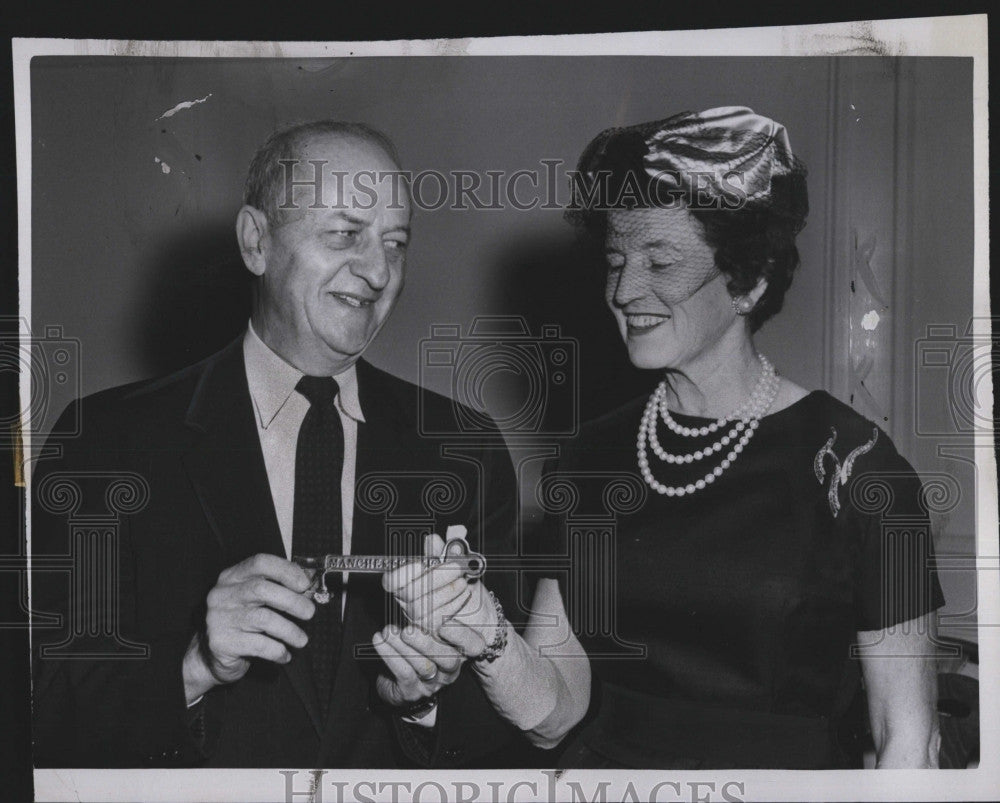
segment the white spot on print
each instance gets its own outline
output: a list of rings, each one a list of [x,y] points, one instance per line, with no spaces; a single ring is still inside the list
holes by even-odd
[[[180,111],[188,109],[198,104],[206,102],[212,95],[212,93],[210,93],[204,97],[190,101],[186,101],[179,103],[170,109],[164,112],[157,120],[159,120],[171,117]]]
[[[861,324],[862,328],[868,331],[874,331],[880,323],[880,317],[877,311],[871,310],[862,317]]]

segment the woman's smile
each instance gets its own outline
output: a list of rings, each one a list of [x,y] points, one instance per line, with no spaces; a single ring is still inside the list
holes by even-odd
[[[631,337],[644,335],[652,331],[671,318],[670,314],[632,313],[626,313],[625,317],[628,335]]]

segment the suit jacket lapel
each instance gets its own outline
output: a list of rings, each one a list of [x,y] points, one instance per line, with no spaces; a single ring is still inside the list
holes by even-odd
[[[231,566],[256,553],[269,553],[284,557],[285,551],[277,521],[247,383],[241,337],[208,363],[189,406],[185,424],[202,434],[195,446],[185,455],[184,464],[210,524],[220,543],[224,566]],[[320,734],[322,724],[317,696],[305,661],[296,659],[282,667],[307,710],[315,728]]]

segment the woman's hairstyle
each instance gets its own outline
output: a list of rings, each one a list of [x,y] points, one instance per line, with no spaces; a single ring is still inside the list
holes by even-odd
[[[794,239],[805,224],[808,208],[805,167],[792,153],[784,127],[743,107],[727,107],[696,113],[686,112],[664,120],[603,131],[587,146],[571,179],[573,200],[566,214],[570,221],[603,243],[609,210],[685,206],[704,226],[706,240],[715,252],[716,266],[727,275],[729,292],[735,296],[748,294],[762,277],[767,281],[767,289],[747,317],[752,332],[780,310],[799,258]]]

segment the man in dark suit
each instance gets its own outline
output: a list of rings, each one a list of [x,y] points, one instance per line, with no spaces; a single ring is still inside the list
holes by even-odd
[[[450,400],[424,393],[360,359],[387,320],[402,289],[411,214],[393,145],[380,133],[362,125],[320,121],[274,134],[252,161],[236,230],[244,262],[255,278],[248,331],[224,350],[169,377],[98,393],[74,404],[65,416],[80,416],[82,436],[64,441],[60,459],[39,462],[33,480],[32,539],[40,570],[34,576],[35,646],[35,747],[39,766],[321,766],[325,767],[484,766],[513,733],[489,705],[459,652],[418,629],[401,629],[378,575],[331,576],[330,602],[314,602],[315,577],[289,558],[330,553],[379,554],[419,549],[422,536],[462,523],[472,548],[490,554],[513,554],[516,494],[509,456],[490,431],[480,445],[447,450],[443,441],[421,435],[417,409],[439,419],[450,415]],[[106,485],[117,477],[132,483],[133,503],[119,506],[111,555],[114,582],[86,597],[79,578],[45,570],[44,556],[72,553],[80,534],[67,524],[66,487],[76,520],[112,500]],[[84,625],[88,604],[112,610],[114,627],[97,651]],[[513,612],[513,582],[493,574],[489,585]],[[48,613],[61,614],[64,627],[52,627]]]

